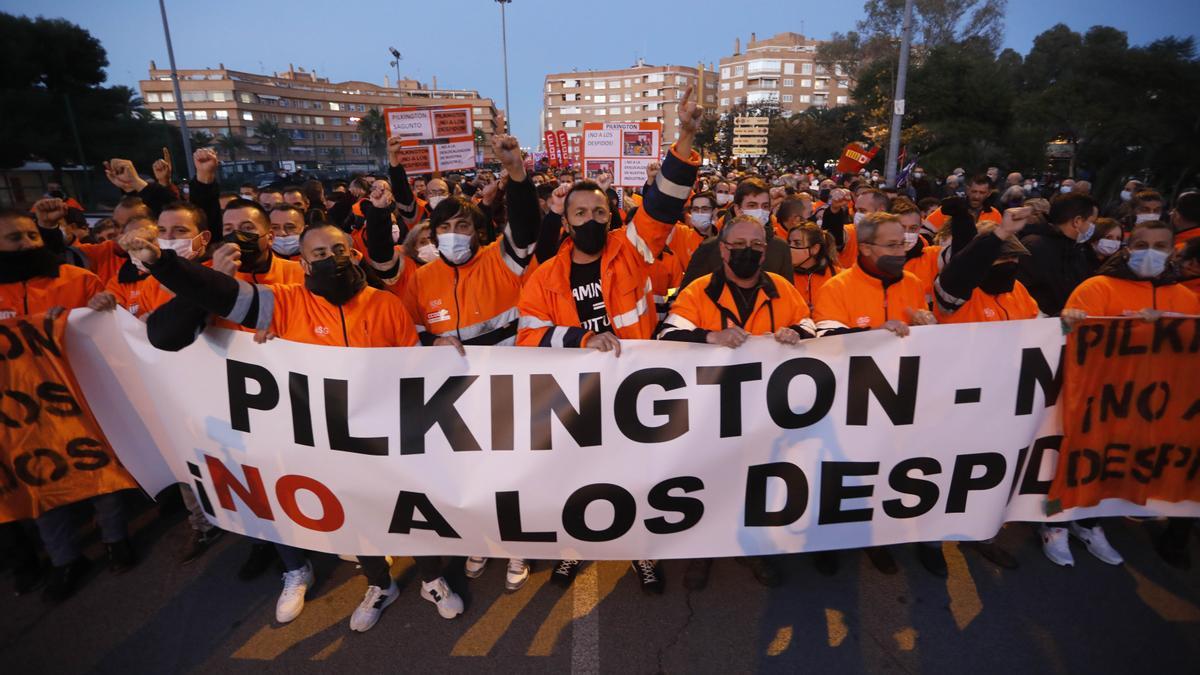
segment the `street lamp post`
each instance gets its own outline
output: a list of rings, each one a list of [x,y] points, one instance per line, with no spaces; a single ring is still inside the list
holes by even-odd
[[[912,28],[913,0],[906,0],[905,5],[898,70],[895,93],[894,107],[889,138],[889,145],[885,170],[885,181],[888,186],[895,187],[898,168],[896,164],[899,152],[901,129],[905,106],[906,83]]]
[[[401,53],[395,47],[389,47],[390,52],[395,59],[388,63],[396,68],[396,80],[395,85],[398,90],[400,87],[400,62],[402,59]]]
[[[180,126],[185,158],[184,162],[186,166],[189,179],[194,179],[194,166],[191,160],[192,152],[188,128],[186,122],[176,66],[164,0],[159,0],[160,9],[170,65],[171,74],[178,119]]]
[[[507,130],[511,128],[511,114],[509,98],[508,68],[507,57],[506,24],[505,5],[511,3],[512,0],[495,0],[500,4],[502,23],[502,45],[504,72],[505,94],[505,118]]]

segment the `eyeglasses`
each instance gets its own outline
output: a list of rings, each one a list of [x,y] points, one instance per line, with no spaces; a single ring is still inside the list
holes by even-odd
[[[756,241],[746,242],[742,241],[738,242],[725,242],[725,245],[732,251],[744,250],[748,248],[753,250],[762,252],[766,250],[767,245],[764,240],[754,240]]]
[[[861,242],[861,244],[883,249],[889,251],[905,251],[906,247],[904,242],[899,242],[891,244],[879,244],[872,242]]]

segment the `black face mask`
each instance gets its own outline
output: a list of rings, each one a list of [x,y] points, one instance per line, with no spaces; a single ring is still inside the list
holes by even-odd
[[[36,248],[14,251],[6,251],[0,252],[0,283],[12,283],[26,281],[35,277],[58,277],[60,261],[56,254],[45,246]]]
[[[335,305],[343,305],[360,292],[366,285],[365,274],[352,261],[348,255],[337,255],[318,260],[310,263],[310,271],[305,278],[305,285],[308,290]]]
[[[730,249],[728,265],[735,277],[745,280],[752,279],[761,268],[763,252],[748,247],[740,249]]]
[[[1015,261],[992,265],[979,285],[980,289],[991,295],[996,295],[1013,291],[1019,264]]]
[[[904,255],[885,255],[879,257],[875,262],[876,267],[880,273],[890,279],[898,279],[903,276],[904,266],[908,258]]]
[[[606,242],[608,227],[608,223],[592,219],[581,225],[572,227],[572,236],[575,247],[585,254],[594,255],[602,251]]]
[[[228,243],[233,243],[239,247],[241,254],[241,269],[247,269],[253,268],[258,261],[261,252],[259,248],[260,235],[256,233],[250,233],[238,231],[234,231],[223,237],[223,242]]]
[[[830,198],[831,189],[821,189],[818,194],[819,200],[823,202],[828,203]]]

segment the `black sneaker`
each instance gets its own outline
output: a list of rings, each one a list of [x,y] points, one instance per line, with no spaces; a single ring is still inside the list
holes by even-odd
[[[940,543],[936,546],[932,546],[922,543],[916,544],[918,557],[925,569],[935,576],[941,578],[946,578],[948,574],[947,564]]]
[[[76,591],[91,565],[89,558],[82,556],[64,567],[53,567],[42,595],[46,600],[53,603],[59,603],[71,597]]]
[[[119,575],[125,573],[137,564],[137,558],[129,539],[125,539],[118,542],[110,544],[106,544],[110,572],[115,575]]]
[[[743,559],[743,561],[750,569],[757,582],[766,587],[773,588],[782,585],[783,581],[783,576],[775,560],[772,558],[764,556],[751,556]]]
[[[877,546],[864,549],[866,555],[878,571],[886,575],[896,574],[898,570],[897,566],[890,552],[885,547]]]
[[[257,542],[252,545],[250,554],[237,573],[239,580],[250,581],[262,575],[272,563],[277,560],[277,552],[273,544],[264,542]]]
[[[707,585],[713,563],[713,559],[694,559],[689,561],[683,583],[684,587],[689,590],[703,590]]]
[[[35,558],[33,560],[15,567],[13,571],[14,581],[14,591],[16,596],[22,596],[38,588],[44,580],[46,575],[46,569],[40,560]]]
[[[214,527],[206,532],[201,532],[192,530],[188,541],[181,554],[179,561],[179,565],[187,565],[203,555],[212,544],[221,537],[224,532],[222,529]]]
[[[993,542],[975,541],[969,542],[964,542],[965,546],[976,551],[983,557],[999,567],[1006,569],[1018,569],[1019,563],[1013,555]]]
[[[562,560],[557,563],[551,576],[551,582],[560,587],[566,589],[571,585],[582,564],[581,560]]]
[[[636,561],[631,561],[631,565],[635,572],[639,578],[641,587],[644,593],[662,595],[665,586],[661,570],[656,561],[650,560],[640,560]]]
[[[829,551],[819,551],[814,553],[812,560],[815,568],[821,575],[829,577],[834,576],[840,567],[838,552],[830,549]]]

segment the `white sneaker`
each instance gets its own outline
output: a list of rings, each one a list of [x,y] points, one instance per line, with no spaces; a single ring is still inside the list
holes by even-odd
[[[364,599],[353,613],[350,620],[350,630],[360,632],[366,632],[376,624],[384,609],[394,602],[398,595],[398,588],[393,580],[387,590],[374,585],[368,586]]]
[[[449,588],[444,578],[440,577],[432,582],[422,582],[421,597],[437,605],[439,614],[446,619],[451,619],[462,613],[464,607],[462,599]]]
[[[472,556],[467,558],[465,565],[465,576],[472,579],[478,578],[482,575],[489,558]]]
[[[1069,526],[1069,533],[1084,543],[1091,554],[1102,561],[1111,565],[1119,565],[1123,563],[1123,558],[1109,543],[1101,526],[1098,525],[1089,529],[1072,521]]]
[[[509,559],[506,576],[506,590],[510,592],[520,589],[527,581],[530,575],[530,569],[528,563],[523,559]]]
[[[309,589],[314,583],[314,576],[311,563],[306,562],[304,567],[296,570],[284,573],[282,577],[283,581],[283,589],[278,599],[276,609],[276,620],[280,623],[288,623],[295,619],[302,612],[305,602],[305,597]]]
[[[1061,566],[1074,566],[1074,561],[1069,546],[1069,536],[1066,528],[1054,526],[1042,526],[1040,530],[1043,552],[1050,561]]]

